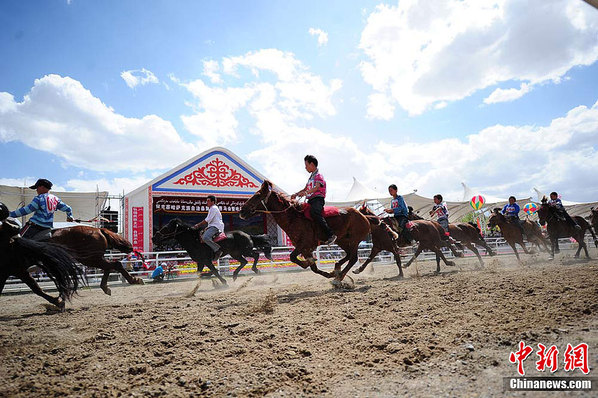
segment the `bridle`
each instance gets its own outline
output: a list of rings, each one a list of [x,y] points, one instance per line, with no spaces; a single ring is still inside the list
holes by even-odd
[[[177,223],[173,232],[166,234],[160,231],[157,231],[157,234],[160,234],[162,237],[162,239],[171,239],[175,237],[178,234],[178,230],[179,224]]]
[[[263,206],[265,210],[260,210],[256,209],[255,208],[254,213],[276,214],[278,214],[283,213],[289,210],[293,206],[292,202],[286,209],[278,211],[274,211],[268,210],[266,203],[269,199],[272,193],[272,190],[269,190],[268,194],[266,195],[265,199],[261,199],[260,201]]]

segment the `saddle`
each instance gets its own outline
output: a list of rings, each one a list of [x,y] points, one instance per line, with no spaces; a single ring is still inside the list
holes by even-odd
[[[333,216],[337,216],[341,213],[340,212],[338,208],[334,206],[324,206],[322,214],[324,218],[333,217]],[[313,221],[310,212],[311,205],[308,203],[304,203],[303,206],[303,213],[306,218]]]
[[[215,234],[212,239],[214,242],[218,242],[223,240],[227,238],[226,234],[223,232],[219,232]],[[200,231],[199,236],[200,242],[203,243],[203,231],[204,230]]]

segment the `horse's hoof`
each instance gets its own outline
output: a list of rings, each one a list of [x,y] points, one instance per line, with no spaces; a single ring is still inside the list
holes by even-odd
[[[456,264],[454,262],[450,261],[448,263],[447,261],[447,266],[455,266]]]
[[[357,270],[353,270],[351,271],[355,274],[359,274],[363,271],[359,269],[355,269]]]
[[[143,279],[139,278],[138,277],[135,283],[140,285],[144,285],[144,283]]]
[[[236,281],[238,277],[237,275],[233,275],[233,281]]]
[[[111,296],[111,289],[109,288],[105,288],[107,289],[103,289],[104,293],[107,295]]]

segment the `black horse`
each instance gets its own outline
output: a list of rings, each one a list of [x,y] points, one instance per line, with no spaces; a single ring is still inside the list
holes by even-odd
[[[554,254],[560,252],[558,245],[558,239],[572,237],[578,242],[578,248],[574,257],[578,258],[583,247],[587,259],[590,258],[584,238],[586,230],[589,230],[596,240],[596,238],[591,229],[590,225],[583,217],[577,216],[571,218],[582,228],[578,229],[573,227],[560,217],[555,207],[549,205],[546,198],[543,198],[540,208],[537,212],[540,224],[543,225],[547,224],[547,230],[551,244],[551,256],[554,257]]]
[[[211,248],[205,243],[200,241],[200,232],[176,217],[154,234],[153,241],[156,244],[160,244],[166,240],[170,239],[174,239],[181,244],[198,266],[198,272],[202,271],[204,267],[208,267],[212,273],[224,284],[227,284],[224,278],[221,277],[216,268],[212,263],[214,254]],[[240,265],[236,268],[233,274],[233,280],[237,279],[239,273],[248,262],[243,256],[254,258],[253,271],[258,275],[257,263],[260,255],[259,251],[262,251],[267,258],[272,260],[271,253],[272,248],[267,235],[250,235],[241,231],[232,231],[226,233],[226,238],[218,242],[222,250],[224,255],[228,254],[233,258],[239,261]]]
[[[39,242],[23,238],[18,235],[20,227],[13,219],[8,218],[0,221],[0,295],[9,276],[14,276],[20,279],[34,292],[62,310],[64,310],[65,300],[70,300],[79,287],[79,279],[82,279],[82,273],[72,256],[59,245],[51,243]],[[30,274],[28,270],[31,266],[37,266],[42,269],[55,284],[60,295],[55,298],[45,293]]]

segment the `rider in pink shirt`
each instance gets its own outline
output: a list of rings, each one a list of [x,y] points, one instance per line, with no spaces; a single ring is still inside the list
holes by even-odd
[[[311,173],[305,188],[290,197],[292,198],[305,196],[310,206],[310,213],[312,218],[327,234],[328,238],[325,244],[330,245],[336,241],[337,237],[332,229],[330,228],[322,214],[325,202],[326,188],[326,183],[323,177],[319,172],[317,159],[312,155],[307,155],[304,159],[306,170]]]

